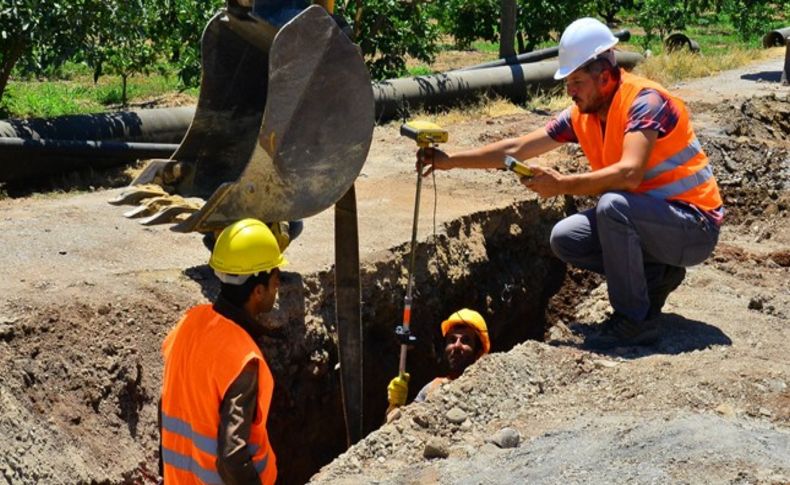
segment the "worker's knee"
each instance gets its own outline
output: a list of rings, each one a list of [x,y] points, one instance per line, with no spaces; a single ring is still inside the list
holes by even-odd
[[[604,222],[608,220],[623,222],[627,220],[630,209],[628,198],[624,193],[618,192],[607,192],[601,196],[596,206],[596,216],[600,222]]]
[[[549,240],[550,246],[554,254],[563,261],[568,262],[574,261],[576,256],[585,251],[580,246],[580,237],[578,224],[571,218],[566,218],[557,223],[552,229]]]

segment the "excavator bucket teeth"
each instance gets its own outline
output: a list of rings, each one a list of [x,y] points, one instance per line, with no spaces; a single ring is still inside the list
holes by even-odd
[[[139,221],[140,224],[146,226],[173,222],[176,218],[182,214],[189,213],[193,213],[198,209],[197,207],[177,205],[173,205],[164,208],[156,213]]]
[[[117,197],[109,201],[110,204],[117,205],[134,205],[145,199],[161,196],[166,196],[167,192],[159,185],[146,184],[148,185],[133,186],[125,190]]]
[[[146,217],[139,222],[144,225],[172,222],[176,216],[185,213],[193,213],[200,209],[202,201],[199,202],[194,199],[188,200],[176,195],[166,195],[150,198],[145,200],[137,207],[124,213],[124,217],[131,218]]]

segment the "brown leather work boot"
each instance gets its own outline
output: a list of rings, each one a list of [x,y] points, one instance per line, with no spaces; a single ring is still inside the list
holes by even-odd
[[[601,324],[601,330],[599,334],[585,339],[584,346],[599,349],[607,349],[616,347],[637,346],[646,346],[654,344],[658,341],[660,335],[657,321],[648,320],[639,322],[631,319],[619,313],[615,312],[611,317]]]

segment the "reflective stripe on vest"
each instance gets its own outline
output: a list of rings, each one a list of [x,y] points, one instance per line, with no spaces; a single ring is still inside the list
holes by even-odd
[[[171,432],[177,434],[190,440],[197,448],[206,453],[216,457],[217,453],[217,438],[203,435],[194,431],[189,423],[177,418],[169,416],[162,412],[162,428]]]
[[[644,176],[644,180],[649,180],[685,164],[702,151],[702,147],[698,140],[695,137],[688,146],[675,155],[666,159],[647,171]]]
[[[201,434],[193,430],[189,423],[177,418],[162,413],[162,428],[168,431],[183,437],[191,441],[195,447],[206,453],[212,455],[216,460],[217,452],[217,439]],[[221,484],[222,480],[216,471],[206,469],[191,457],[163,447],[163,462],[186,471],[192,472],[207,484]],[[268,465],[268,453],[257,460],[253,460],[253,466],[259,475]],[[248,444],[248,450],[251,456],[255,455],[261,446],[253,444]]]
[[[201,466],[190,456],[184,455],[168,449],[162,448],[162,459],[165,464],[194,474],[203,482],[209,485],[222,485],[222,479],[216,471],[206,469]]]
[[[706,182],[714,175],[709,165],[706,165],[699,171],[681,179],[652,190],[646,191],[645,194],[658,198],[664,199],[668,199],[688,191]]]

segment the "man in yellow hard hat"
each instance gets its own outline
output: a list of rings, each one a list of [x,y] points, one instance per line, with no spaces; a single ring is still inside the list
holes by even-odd
[[[600,195],[596,206],[561,220],[552,230],[550,242],[553,251],[562,261],[605,275],[609,297],[614,313],[601,328],[601,333],[587,342],[601,348],[619,345],[651,345],[659,336],[657,320],[669,293],[680,285],[688,267],[702,262],[712,254],[718,240],[724,209],[713,171],[692,127],[688,110],[682,101],[657,83],[621,70],[617,65],[613,48],[618,41],[604,24],[594,18],[582,18],[571,23],[562,34],[559,47],[559,66],[553,78],[565,80],[566,92],[574,103],[545,126],[523,136],[506,139],[478,148],[448,155],[436,149],[421,150],[426,175],[432,171],[459,168],[502,168],[506,155],[521,160],[535,157],[567,143],[578,143],[590,164],[590,172],[566,174],[545,166],[530,165],[533,175],[521,179],[522,183],[542,197],[562,195]]]
[[[445,344],[444,355],[449,371],[446,376],[436,378],[424,386],[415,398],[415,402],[425,401],[430,394],[441,385],[461,376],[465,370],[482,356],[490,351],[490,342],[486,323],[482,316],[476,311],[464,308],[454,313],[440,325]],[[410,376],[406,373],[393,378],[388,385],[388,415],[395,409],[405,404],[408,393],[408,384]]]
[[[274,385],[272,375],[257,341],[265,332],[258,319],[261,314],[271,311],[275,303],[280,283],[279,268],[286,264],[275,237],[266,225],[256,219],[243,219],[220,232],[208,263],[222,283],[216,303],[196,306],[188,310],[163,342],[164,374],[160,407],[160,467],[165,483],[251,483],[274,484],[277,475],[275,454],[269,443],[266,426]]]

